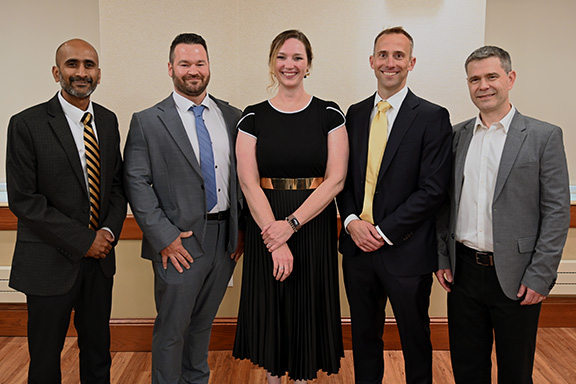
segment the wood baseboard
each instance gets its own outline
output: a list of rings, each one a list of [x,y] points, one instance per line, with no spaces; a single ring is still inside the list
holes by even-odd
[[[152,334],[154,319],[150,318],[124,318],[110,320],[111,335],[111,350],[115,352],[150,352],[151,346]],[[543,303],[539,327],[576,327],[576,296],[554,296],[549,298]],[[25,304],[0,304],[0,336],[26,336],[27,313]],[[210,345],[210,350],[232,350],[236,329],[236,317],[219,317],[214,320]],[[437,350],[449,350],[447,317],[436,317],[431,319],[431,337],[433,348]],[[386,350],[400,350],[401,346],[395,321],[393,317],[388,317],[384,330],[384,345]],[[348,350],[352,348],[350,318],[342,317],[342,322],[344,349]],[[71,321],[69,336],[75,336],[76,333]]]

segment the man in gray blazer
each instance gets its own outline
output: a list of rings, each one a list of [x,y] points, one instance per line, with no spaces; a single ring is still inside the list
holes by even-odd
[[[128,198],[135,217],[143,232],[142,257],[152,261],[155,278],[155,297],[157,313],[153,334],[152,353],[152,384],[208,383],[210,373],[207,360],[211,327],[236,263],[243,250],[243,236],[239,229],[241,197],[237,180],[234,150],[236,134],[236,124],[241,114],[239,110],[209,95],[206,90],[210,77],[209,63],[206,42],[200,35],[188,33],[177,36],[171,44],[168,68],[175,90],[169,97],[152,107],[133,115],[125,149],[125,180]]]
[[[569,226],[570,199],[568,175],[561,128],[523,115],[510,104],[509,95],[516,77],[509,54],[499,47],[485,46],[476,50],[467,58],[465,66],[470,97],[479,110],[479,116],[455,126],[453,146],[454,157],[449,222],[447,216],[440,236],[438,281],[448,292],[448,314],[452,365],[456,384],[491,383],[491,345],[495,337],[499,383],[531,383],[540,306],[554,285]]]
[[[30,357],[28,384],[59,384],[61,380],[60,358],[73,309],[80,353],[80,381],[84,384],[109,384],[111,362],[109,325],[115,264],[115,246],[120,235],[126,213],[126,202],[122,185],[122,162],[119,148],[120,138],[115,113],[89,100],[100,81],[99,57],[94,47],[84,40],[72,39],[60,45],[56,52],[56,64],[51,68],[54,80],[60,83],[61,91],[47,102],[32,107],[12,117],[8,127],[6,168],[9,206],[18,219],[17,237],[11,269],[10,286],[26,294],[28,314],[28,342]]]

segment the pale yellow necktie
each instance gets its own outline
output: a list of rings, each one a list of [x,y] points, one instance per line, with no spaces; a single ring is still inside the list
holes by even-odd
[[[359,218],[374,224],[373,213],[373,200],[379,172],[388,136],[388,122],[386,112],[391,106],[387,101],[380,101],[378,104],[378,110],[371,124],[369,140],[364,199],[362,212]]]

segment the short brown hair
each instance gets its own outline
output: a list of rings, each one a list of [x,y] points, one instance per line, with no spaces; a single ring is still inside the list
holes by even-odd
[[[389,28],[388,28],[381,31],[376,37],[374,41],[374,49],[373,47],[374,51],[378,40],[382,35],[401,34],[407,37],[410,42],[410,57],[412,57],[414,45],[414,41],[411,35],[401,26],[397,26]]]

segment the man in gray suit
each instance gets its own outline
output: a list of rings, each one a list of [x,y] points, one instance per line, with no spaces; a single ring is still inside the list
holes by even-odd
[[[491,383],[491,345],[495,336],[499,383],[531,383],[540,306],[554,285],[569,226],[570,203],[568,175],[561,128],[523,115],[510,104],[509,95],[516,77],[509,54],[499,47],[485,46],[474,51],[467,59],[465,65],[470,96],[480,113],[477,117],[456,125],[453,142],[454,162],[451,191],[450,214],[440,234],[438,281],[448,292],[448,314],[452,365],[456,384]]]
[[[243,250],[243,234],[238,230],[241,208],[234,153],[237,122],[242,112],[226,103],[209,95],[206,90],[210,77],[209,60],[205,40],[199,35],[188,33],[177,36],[170,47],[168,71],[173,81],[175,90],[169,97],[152,107],[133,115],[125,149],[125,180],[128,198],[135,217],[143,232],[142,257],[152,261],[155,278],[155,295],[157,314],[153,333],[152,354],[152,384],[208,383],[210,373],[207,360],[211,327],[236,263]]]
[[[61,384],[60,358],[73,309],[80,353],[80,381],[84,384],[109,384],[111,362],[109,325],[115,264],[115,246],[120,235],[126,213],[126,202],[122,185],[122,161],[119,148],[120,138],[115,113],[89,100],[100,81],[99,59],[95,48],[84,40],[72,39],[61,44],[56,52],[56,62],[52,69],[53,79],[60,83],[61,91],[48,101],[30,108],[12,117],[8,128],[6,168],[9,206],[18,219],[17,237],[12,264],[10,286],[26,294],[28,314],[28,342],[30,357],[28,384]]]

